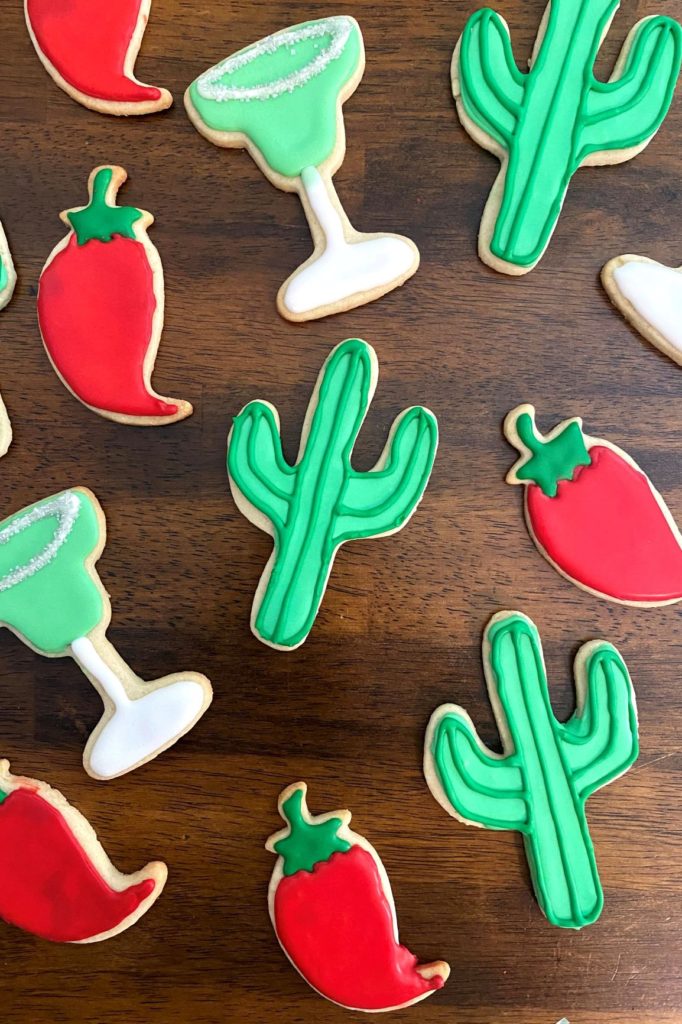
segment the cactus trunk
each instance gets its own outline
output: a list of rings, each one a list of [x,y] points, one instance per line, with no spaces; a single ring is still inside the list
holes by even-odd
[[[498,678],[503,681],[499,689],[500,700],[515,710],[508,726],[515,750],[523,750],[526,774],[541,784],[532,787],[529,810],[529,830],[523,835],[533,870],[533,884],[539,901],[549,919],[561,926],[577,919],[594,920],[602,910],[603,897],[583,804],[577,797],[572,777],[563,760],[542,668],[525,632],[509,632],[496,647],[491,663]]]
[[[526,88],[526,111],[520,122],[509,156],[504,185],[504,193],[491,243],[491,251],[504,261],[525,266],[533,264],[540,258],[558,220],[570,180],[578,165],[581,147],[579,125],[585,98],[584,82],[594,63],[601,38],[620,0],[579,0],[578,7],[552,2],[544,37]]]

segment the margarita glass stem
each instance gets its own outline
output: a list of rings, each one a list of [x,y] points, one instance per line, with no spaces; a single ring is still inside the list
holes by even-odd
[[[72,653],[80,668],[88,675],[93,677],[112,703],[116,711],[131,703],[130,699],[119,676],[102,657],[88,637],[82,637],[75,640],[71,646]],[[118,660],[119,659],[107,641],[107,645]]]
[[[341,245],[345,243],[344,223],[342,218],[330,197],[330,191],[336,194],[330,181],[325,181],[317,168],[311,166],[303,169],[300,176],[304,188],[307,201],[316,220],[325,237],[327,246],[335,243]]]

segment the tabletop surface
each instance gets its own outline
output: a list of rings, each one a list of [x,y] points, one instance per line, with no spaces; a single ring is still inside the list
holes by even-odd
[[[574,414],[584,417],[588,431],[622,446],[644,467],[682,522],[680,370],[627,326],[600,288],[599,270],[611,256],[634,251],[674,266],[680,262],[682,93],[650,147],[629,164],[581,170],[573,179],[555,237],[537,270],[521,279],[497,275],[477,259],[475,235],[498,162],[467,137],[456,117],[447,75],[452,49],[472,7],[466,1],[349,0],[341,7],[361,22],[368,56],[364,80],[346,106],[347,156],[334,181],[351,220],[359,229],[400,231],[417,241],[422,267],[405,287],[364,308],[305,325],[285,323],[274,308],[277,288],[311,250],[300,202],[270,185],[246,152],[217,149],[197,134],[183,113],[182,90],[207,66],[277,28],[338,11],[334,4],[155,1],[137,68],[140,79],[169,87],[176,100],[170,112],[119,120],[82,109],[53,84],[32,50],[19,2],[2,0],[3,82],[0,208],[18,270],[18,290],[0,319],[3,355],[0,386],[14,425],[14,442],[3,462],[5,515],[67,486],[86,485],[98,495],[107,516],[108,541],[98,568],[114,605],[109,637],[143,679],[190,667],[213,680],[215,703],[190,735],[155,761],[112,783],[95,783],[81,769],[82,747],[100,715],[100,699],[70,659],[41,659],[6,630],[0,637],[2,750],[16,772],[49,781],[90,819],[116,866],[127,872],[157,858],[169,865],[167,891],[144,919],[114,940],[87,946],[51,945],[8,926],[0,927],[3,1024],[223,1024],[320,1024],[365,1019],[319,998],[292,969],[279,948],[268,918],[266,892],[274,861],[263,842],[279,825],[276,796],[287,783],[307,779],[312,811],[351,808],[354,827],[378,848],[392,882],[402,940],[423,960],[446,958],[453,970],[445,990],[397,1015],[406,1024],[553,1024],[565,1014],[572,1024],[680,1024],[682,1018],[680,894],[680,608],[640,610],[600,601],[563,580],[537,553],[524,527],[520,491],[503,483],[515,455],[500,433],[504,413],[525,400],[535,403],[543,430]],[[500,749],[481,668],[481,634],[491,614],[515,608],[534,618],[543,639],[553,705],[561,720],[573,709],[572,662],[580,643],[599,636],[615,643],[627,661],[637,693],[641,733],[640,759],[626,775],[589,799],[588,816],[606,899],[602,919],[578,933],[549,925],[534,900],[520,835],[465,827],[446,815],[426,789],[421,768],[423,733],[432,709],[448,700],[464,705],[493,749]],[[345,545],[338,556],[317,622],[303,647],[286,654],[261,645],[249,631],[250,605],[272,541],[237,512],[226,481],[225,447],[232,416],[251,398],[265,398],[279,409],[286,456],[294,461],[306,406],[320,366],[333,346],[348,336],[371,341],[381,363],[378,390],[356,448],[356,467],[372,467],[397,412],[421,402],[438,414],[441,442],[431,482],[415,516],[399,536]],[[49,366],[35,320],[39,270],[65,230],[57,213],[84,202],[88,173],[100,163],[121,163],[130,175],[121,200],[151,211],[166,281],[166,321],[154,378],[158,391],[190,399],[196,412],[184,422],[154,431],[114,424],[90,412],[70,395]],[[603,45],[597,70],[605,78],[634,21],[663,9],[681,15],[680,1],[625,0]],[[542,0],[500,0],[521,67],[542,16]]]

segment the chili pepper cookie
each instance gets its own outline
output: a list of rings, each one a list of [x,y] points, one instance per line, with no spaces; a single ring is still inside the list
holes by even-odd
[[[279,813],[288,825],[268,839],[266,848],[278,856],[270,882],[268,898],[271,921],[282,949],[303,978],[322,996],[346,1008],[369,1012],[404,1008],[425,998],[444,986],[451,969],[443,960],[420,965],[414,955],[399,941],[396,914],[389,879],[378,854],[366,839],[350,830],[351,813],[345,809],[312,817],[306,805],[307,784],[300,782],[287,787],[279,797]]]
[[[0,892],[0,918],[39,937],[56,942],[89,943],[107,939],[127,929],[146,913],[162,892],[167,878],[167,868],[163,862],[152,862],[132,875],[121,874],[112,864],[89,823],[60,793],[43,782],[11,775],[8,760],[0,760],[0,874],[4,880]]]
[[[406,281],[419,269],[419,253],[415,244],[404,236],[382,232],[367,234],[353,229],[331,182],[345,156],[345,136],[342,106],[359,85],[365,66],[364,42],[358,23],[351,17],[343,15],[306,22],[283,30],[256,42],[204,72],[187,90],[184,101],[191,121],[199,132],[217,146],[246,148],[262,171],[277,188],[299,194],[315,245],[311,257],[281,286],[276,303],[282,316],[292,321],[305,321],[344,311],[377,299]]]
[[[678,364],[682,366],[682,268],[670,268],[646,257],[629,254],[611,259],[602,269],[602,282],[612,302],[643,337]]]
[[[338,548],[346,541],[393,535],[409,521],[421,500],[430,476],[438,444],[438,429],[434,414],[424,407],[407,408],[394,422],[382,455],[370,472],[357,472],[350,463],[354,444],[374,395],[378,376],[378,362],[373,348],[361,339],[350,339],[335,348],[322,367],[306,415],[296,465],[290,465],[283,459],[277,410],[267,401],[252,401],[236,416],[228,441],[227,467],[231,491],[238,508],[251,522],[274,537],[273,553],[262,575],[252,605],[251,628],[257,639],[278,650],[292,650],[305,642],[319,610]]]
[[[477,144],[493,153],[502,164],[486,205],[479,232],[479,257],[502,274],[521,275],[531,271],[541,258],[555,229],[572,175],[579,167],[621,163],[639,154],[656,134],[670,106],[682,59],[682,26],[670,18],[657,16],[643,18],[628,34],[609,82],[597,81],[592,70],[602,42],[619,5],[619,0],[551,0],[543,17],[527,73],[522,73],[517,67],[506,22],[492,9],[481,9],[469,18],[452,59],[452,87],[461,124]]]
[[[682,537],[666,504],[646,475],[629,455],[608,441],[584,434],[580,417],[561,422],[546,436],[537,431],[533,405],[521,405],[508,414],[504,424],[505,436],[522,454],[507,475],[507,482],[525,487],[525,517],[530,535],[540,552],[562,575],[594,595],[625,604],[645,607],[669,604],[682,600]]]
[[[150,12],[151,0],[116,0],[110,3],[99,0],[69,0],[63,3],[52,0],[25,0],[25,17],[31,39],[41,62],[59,87],[80,104],[98,112],[115,115],[142,115],[165,109],[172,104],[172,96],[167,90],[142,84],[134,77],[134,68]]]
[[[590,641],[579,650],[575,660],[577,709],[566,723],[558,723],[552,711],[539,633],[531,620],[517,611],[502,611],[491,618],[483,637],[483,663],[491,702],[503,745],[502,756],[484,746],[466,710],[454,704],[441,705],[432,715],[425,738],[424,773],[431,792],[445,810],[460,821],[490,829],[521,831],[538,902],[550,923],[561,927],[578,929],[595,921],[603,909],[603,894],[585,814],[587,797],[626,772],[638,756],[638,727],[635,697],[628,671],[617,649],[603,641]]]
[[[213,698],[210,681],[196,672],[178,673],[145,683],[128,667],[105,635],[112,614],[109,598],[94,567],[105,545],[106,521],[97,499],[88,489],[78,487],[43,499],[0,523],[0,621],[37,653],[50,657],[71,656],[99,692],[106,709],[89,739],[83,757],[85,769],[93,778],[110,779],[124,774],[156,757],[188,732],[205,712]]]
[[[52,365],[65,386],[86,406],[106,418],[138,426],[168,425],[192,414],[192,405],[187,401],[160,397],[151,386],[151,377],[163,327],[164,307],[164,279],[160,256],[146,233],[154,218],[144,210],[116,205],[116,196],[128,174],[119,166],[100,166],[89,175],[89,205],[62,212],[61,218],[71,229],[50,255],[40,276],[37,307],[41,336]]]

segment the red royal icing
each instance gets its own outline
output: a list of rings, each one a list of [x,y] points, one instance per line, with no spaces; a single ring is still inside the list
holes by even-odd
[[[152,322],[156,305],[152,272],[143,243],[119,236],[108,242],[93,239],[79,246],[75,234],[41,274],[38,298],[38,314],[42,336],[53,363],[68,386],[83,402],[97,409],[132,416],[171,416],[177,412],[177,407],[149,394],[144,382],[143,367],[152,336]]]
[[[57,809],[35,792],[23,788],[12,791],[0,805],[0,918],[43,938],[61,942],[77,941],[97,937],[122,924],[154,890],[155,880],[148,879],[119,892],[112,889],[102,878]]]
[[[310,873],[302,870],[281,880],[276,890],[274,903],[277,934],[284,948],[306,980],[324,996],[347,1007],[364,1010],[379,1010],[399,1007],[443,986],[442,977],[426,980],[416,972],[417,958],[395,940],[392,907],[384,891],[377,864],[368,851],[356,845],[347,852],[335,852],[328,861],[318,863]]]
[[[26,9],[32,30],[41,51],[67,83],[79,92],[96,99],[130,103],[156,101],[162,95],[159,89],[137,83],[126,76],[124,69],[128,50],[137,25],[142,0],[32,0],[27,0]]]
[[[537,485],[527,487],[527,510],[534,535],[551,560],[573,580],[602,594],[628,602],[659,602],[682,597],[682,550],[657,501],[646,476],[608,447],[595,445],[590,448],[591,465],[578,468],[573,480],[559,482],[557,496],[549,499]]]

